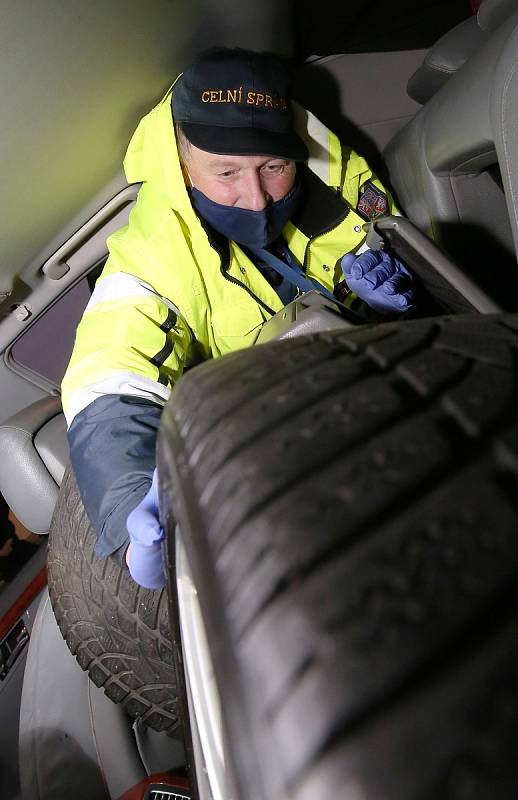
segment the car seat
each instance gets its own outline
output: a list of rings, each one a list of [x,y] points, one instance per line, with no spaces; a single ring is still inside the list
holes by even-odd
[[[48,533],[54,507],[68,457],[68,445],[66,437],[66,425],[59,397],[50,396],[29,406],[13,416],[0,425],[0,449],[2,456],[0,467],[0,492],[18,519],[29,531],[39,534]]]
[[[77,800],[112,800],[138,783],[150,772],[159,772],[183,764],[183,752],[177,752],[170,738],[133,723],[120,706],[116,705],[91,682],[69,651],[57,625],[46,590],[42,596],[31,633],[24,676],[20,713],[19,750],[20,776],[23,800],[61,800],[64,792],[73,793]],[[43,534],[48,532],[69,454],[65,421],[59,397],[49,397],[38,401],[0,424],[0,491],[22,524],[34,533]]]
[[[428,51],[421,65],[408,81],[407,92],[412,99],[422,104],[428,101],[490,36],[515,8],[515,0],[485,0],[481,5],[476,15],[464,20],[441,37]]]
[[[516,121],[518,113],[518,9],[508,15],[509,2],[486,0],[478,13],[493,11],[493,23],[500,22],[486,40],[390,142],[383,155],[399,204],[410,219],[441,246],[491,297],[505,309],[516,310],[518,303],[518,273],[515,254],[518,241],[517,205],[518,177],[518,146]]]
[[[25,671],[20,716],[19,754],[22,800],[59,800],[65,793],[90,800],[109,800],[117,797],[146,777],[132,733],[129,718],[94,685],[80,668],[70,653],[56,623],[48,595],[45,590],[33,627]]]

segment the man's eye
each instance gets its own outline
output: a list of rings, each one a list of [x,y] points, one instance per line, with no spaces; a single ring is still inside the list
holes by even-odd
[[[233,176],[237,173],[236,172],[235,170],[228,170],[221,173],[219,173],[219,177],[228,178]]]
[[[283,171],[285,167],[285,164],[268,164],[263,167],[264,172],[276,174],[279,173]]]

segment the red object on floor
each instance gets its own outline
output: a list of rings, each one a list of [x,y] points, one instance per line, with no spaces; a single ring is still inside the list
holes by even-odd
[[[190,784],[185,778],[181,778],[169,773],[161,773],[150,776],[142,781],[119,798],[119,800],[143,800],[147,788],[151,785],[159,787],[161,785],[169,790],[177,790],[180,796],[190,797]]]

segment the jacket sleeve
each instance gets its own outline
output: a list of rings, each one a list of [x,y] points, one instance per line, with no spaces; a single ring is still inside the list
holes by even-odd
[[[71,461],[85,509],[94,529],[98,533],[95,551],[100,557],[120,553],[121,559],[128,543],[126,524],[127,516],[143,498],[150,486],[155,462],[156,437],[162,410],[161,406],[139,397],[108,395],[95,400],[76,416],[68,432]]]
[[[118,553],[121,559],[128,540],[126,517],[148,491],[155,462],[156,437],[162,409],[176,380],[181,375],[192,348],[193,336],[179,309],[167,299],[162,297],[148,284],[133,275],[120,272],[99,280],[78,328],[73,353],[62,384],[63,407],[69,428],[68,434],[72,464],[86,511],[98,536],[96,551],[101,556]]]

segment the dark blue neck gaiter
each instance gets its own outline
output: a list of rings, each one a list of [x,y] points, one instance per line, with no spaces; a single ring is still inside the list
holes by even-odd
[[[284,227],[294,212],[301,196],[301,185],[297,179],[294,186],[284,197],[277,201],[269,204],[261,211],[257,211],[219,204],[211,200],[196,188],[191,188],[191,199],[194,207],[203,219],[207,221],[213,228],[227,238],[247,247],[264,248],[279,237]]]

